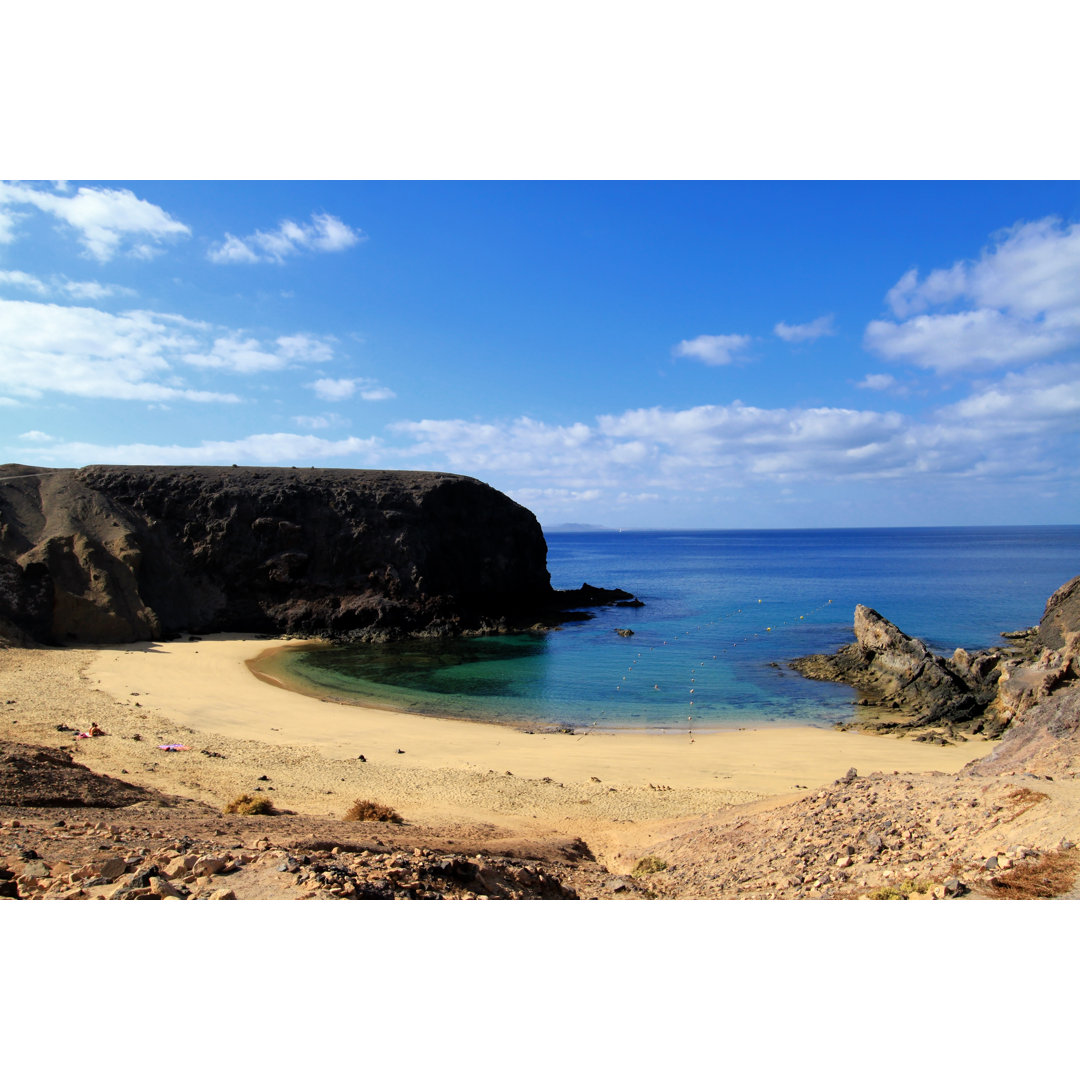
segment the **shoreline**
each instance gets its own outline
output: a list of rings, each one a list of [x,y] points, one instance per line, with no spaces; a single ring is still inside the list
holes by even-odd
[[[598,856],[617,867],[624,852],[666,836],[704,814],[793,801],[856,768],[861,777],[874,772],[955,772],[987,750],[981,740],[946,748],[894,737],[793,727],[659,737],[655,734],[532,734],[502,725],[452,720],[330,702],[284,690],[252,675],[246,663],[257,653],[283,644],[239,635],[216,635],[199,640],[0,651],[0,664],[17,705],[7,706],[7,738],[66,748],[91,769],[220,807],[238,794],[262,789],[278,808],[339,820],[355,798],[373,799],[393,807],[412,823],[463,824],[524,836],[582,836]],[[75,740],[71,728],[85,729],[95,720],[109,737]],[[175,742],[189,746],[188,752],[164,752],[158,747]]]
[[[316,639],[303,639],[270,646],[244,662],[254,677],[279,689],[328,703],[407,716],[419,716],[446,722],[471,724],[522,731],[527,734],[567,734],[577,737],[585,735],[635,735],[666,738],[693,737],[757,730],[788,730],[792,729],[839,730],[848,722],[837,721],[830,725],[783,723],[770,718],[740,721],[738,725],[678,727],[674,724],[658,725],[647,724],[597,727],[593,723],[572,727],[561,721],[507,717],[499,719],[459,716],[444,712],[412,710],[375,699],[365,700],[358,696],[345,696],[298,678],[290,679],[265,667],[272,664],[275,654],[314,647],[333,647],[332,643]]]
[[[507,725],[440,717],[343,702],[292,691],[253,676],[248,665],[255,653],[268,651],[266,642],[237,635],[216,635],[198,642],[141,643],[127,646],[98,646],[86,674],[117,700],[129,699],[130,690],[142,690],[142,705],[164,706],[172,717],[196,731],[283,743],[298,739],[330,755],[354,758],[361,752],[371,760],[382,755],[399,768],[459,765],[543,776],[555,768],[566,774],[556,779],[584,782],[603,767],[621,783],[678,783],[684,786],[723,787],[714,781],[744,779],[764,795],[780,795],[781,773],[797,782],[825,782],[841,750],[862,760],[865,769],[959,767],[978,754],[977,744],[935,749],[905,740],[800,726],[759,728],[703,733],[692,740],[684,733],[636,732],[532,732]]]

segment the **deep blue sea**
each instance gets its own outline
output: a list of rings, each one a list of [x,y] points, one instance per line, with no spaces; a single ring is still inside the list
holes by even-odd
[[[939,653],[1001,644],[1000,633],[1037,624],[1049,594],[1080,571],[1080,526],[743,531],[590,532],[549,534],[549,568],[555,588],[575,588],[583,583],[627,589],[646,603],[641,609],[600,608],[593,619],[552,632],[289,652],[282,673],[302,681],[311,691],[433,715],[584,728],[632,728],[674,732],[772,724],[830,725],[853,718],[854,693],[846,687],[807,681],[786,667],[790,658],[832,650],[851,640],[854,605],[867,604]],[[632,628],[634,636],[619,636],[615,628]]]

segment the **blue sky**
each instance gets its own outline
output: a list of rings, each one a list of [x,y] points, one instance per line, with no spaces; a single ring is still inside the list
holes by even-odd
[[[576,521],[621,527],[704,528],[1076,523],[1080,515],[1080,184],[1065,182],[115,182],[0,184],[0,459],[31,464],[77,466],[96,462],[278,465],[434,469],[471,474],[509,493],[547,524]]]

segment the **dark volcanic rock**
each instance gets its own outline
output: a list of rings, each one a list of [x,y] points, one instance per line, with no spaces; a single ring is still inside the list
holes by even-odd
[[[534,515],[498,491],[472,478],[441,473],[327,469],[90,466],[77,470],[1,466],[0,471],[0,621],[37,640],[119,642],[191,633],[228,631],[315,634],[357,639],[496,628],[551,616],[559,608],[628,598],[626,593],[560,596],[551,589],[543,535]]]
[[[860,605],[856,607],[854,625],[856,640],[833,655],[815,655],[791,661],[791,666],[806,677],[846,683],[868,695],[864,703],[892,707],[905,714],[894,723],[866,722],[859,725],[882,731],[900,726],[936,725],[997,736],[1016,720],[1080,676],[1080,578],[1075,578],[1052,594],[1039,628],[1004,635],[1012,646],[971,653],[958,648],[950,659],[937,658],[920,640],[909,637],[875,611]]]
[[[0,741],[0,805],[24,807],[121,807],[157,797],[147,790],[110,777],[97,774],[72,760],[71,755],[62,750]]]
[[[920,723],[965,722],[982,713],[993,693],[975,693],[973,687],[960,678],[947,662],[933,655],[922,642],[904,633],[873,609],[858,604],[854,617],[855,643],[843,647],[833,656],[818,655],[794,660],[791,666],[808,677],[846,683],[867,694],[872,702],[893,705],[904,711],[917,713]]]

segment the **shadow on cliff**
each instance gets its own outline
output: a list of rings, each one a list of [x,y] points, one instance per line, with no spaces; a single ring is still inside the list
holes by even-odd
[[[82,642],[121,643],[203,633],[292,634],[355,641],[513,629],[583,617],[582,607],[633,601],[629,593],[588,586],[568,592],[553,591],[546,563],[547,546],[535,516],[503,494],[473,478],[442,473],[364,470],[91,466],[79,470],[0,465],[0,634],[47,643]]]

